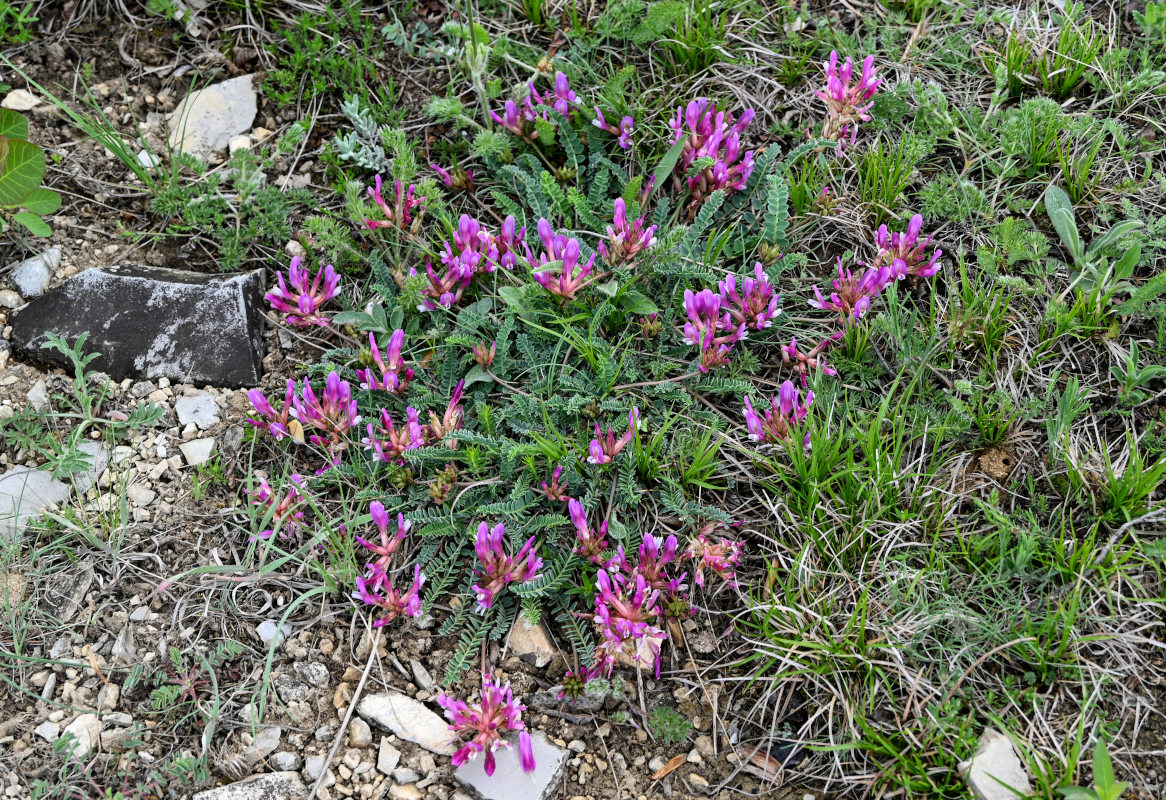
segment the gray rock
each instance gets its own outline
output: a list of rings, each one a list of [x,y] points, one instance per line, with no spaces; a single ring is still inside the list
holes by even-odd
[[[175,409],[180,427],[184,427],[192,422],[196,424],[199,429],[204,430],[216,424],[219,420],[219,410],[214,397],[209,394],[204,393],[193,396],[179,397],[175,404]]]
[[[71,734],[74,738],[70,748],[72,755],[78,759],[83,759],[97,747],[102,727],[97,714],[83,714],[74,719],[64,730],[62,735]]]
[[[53,742],[60,736],[60,730],[58,725],[54,723],[46,721],[33,729],[33,733],[39,736],[49,742]]]
[[[23,302],[20,295],[16,291],[10,290],[0,290],[0,307],[13,309],[19,307]]]
[[[650,771],[654,774],[663,768],[667,762],[661,756],[656,756],[649,761],[648,766]]]
[[[363,748],[369,746],[372,741],[372,734],[370,726],[362,719],[358,717],[354,717],[350,723],[349,728],[349,746],[356,748]]]
[[[268,726],[261,729],[255,737],[252,745],[260,755],[265,757],[275,751],[279,746],[282,730],[279,726]]]
[[[59,247],[52,247],[41,255],[25,260],[14,268],[10,275],[11,282],[24,298],[29,299],[37,297],[44,293],[55,272],[59,268],[61,260],[61,251]]]
[[[71,621],[77,615],[86,599],[95,576],[94,568],[91,562],[86,561],[72,568],[60,571],[53,576],[53,580],[45,584],[45,593],[41,602],[41,607],[46,613],[63,622]],[[65,654],[71,650],[71,642],[65,648]]]
[[[529,706],[536,709],[555,708],[563,708],[572,712],[576,711],[597,712],[603,708],[605,700],[604,696],[598,696],[586,694],[576,700],[559,700],[558,696],[562,689],[562,685],[556,685],[547,690],[541,690],[532,695]]]
[[[297,773],[290,771],[283,771],[253,776],[238,782],[199,792],[193,796],[193,800],[303,800],[309,791]]]
[[[134,622],[145,622],[149,617],[151,612],[148,606],[142,605],[134,609],[129,615],[129,621]]]
[[[15,357],[69,369],[67,358],[53,350],[40,349],[50,331],[73,341],[80,333],[88,332],[87,351],[100,353],[91,368],[107,373],[113,379],[166,377],[177,381],[226,387],[254,386],[262,373],[262,347],[264,278],[261,271],[222,276],[136,265],[89,269],[32,301],[13,318],[12,344]]]
[[[1011,741],[1004,733],[989,727],[983,732],[976,752],[970,760],[959,765],[959,771],[965,778],[974,796],[980,800],[1015,800],[1016,796],[1026,797],[1032,792],[1028,771]]]
[[[586,746],[584,742],[576,739],[568,742],[567,748],[573,752],[579,754],[585,752]]]
[[[7,109],[18,111],[29,111],[43,102],[29,91],[24,89],[15,89],[8,92],[2,101],[0,101],[0,107]]]
[[[417,687],[424,690],[432,688],[434,682],[430,673],[419,661],[414,659],[410,665],[414,678],[414,682]]]
[[[251,128],[257,109],[256,94],[251,74],[221,82],[188,95],[177,109],[167,118],[170,146],[205,160],[217,152],[226,150],[231,140]]]
[[[390,743],[388,739],[383,737],[380,743],[377,762],[377,770],[386,775],[391,775],[396,768],[401,758],[401,752]]]
[[[268,760],[271,765],[276,769],[280,771],[298,771],[301,762],[299,753],[283,751],[271,755]]]
[[[120,665],[127,666],[134,664],[136,660],[136,648],[132,626],[126,625],[119,634],[114,642],[111,655],[115,663]]]
[[[327,724],[316,729],[314,736],[317,741],[324,742],[329,742],[333,740],[334,736],[333,729]]]
[[[143,484],[134,484],[127,489],[127,497],[133,506],[137,508],[144,508],[150,504],[156,497],[156,491]]]
[[[311,694],[311,688],[306,684],[289,676],[283,675],[276,677],[273,682],[278,696],[284,703],[305,702]]]
[[[52,477],[51,473],[22,466],[17,466],[0,476],[0,537],[10,538],[24,529],[29,522],[39,517],[44,508],[62,503],[70,497],[70,486]]]
[[[318,688],[326,687],[330,681],[330,674],[327,668],[324,664],[317,662],[310,662],[305,664],[301,663],[295,663],[294,668],[297,675],[303,680],[309,684]]]
[[[179,444],[179,448],[184,458],[189,466],[198,466],[208,461],[214,453],[215,447],[215,438],[201,438]]]
[[[456,770],[453,776],[461,785],[485,800],[513,800],[518,797],[527,800],[546,800],[554,794],[567,760],[568,752],[549,743],[542,732],[537,732],[531,736],[536,765],[535,771],[530,775],[522,771],[519,757],[517,736],[513,737],[510,748],[499,748],[496,752],[496,770],[492,776],[486,776],[483,757],[475,758]]]
[[[400,784],[409,784],[418,782],[421,778],[416,772],[409,768],[405,767],[399,767],[393,770],[392,774],[393,780]]]
[[[432,752],[444,755],[452,755],[458,749],[452,742],[453,737],[445,720],[417,700],[396,692],[364,696],[357,706],[357,713],[374,727],[392,732],[401,738],[419,745]]]
[[[50,399],[44,380],[39,380],[30,388],[26,395],[26,399],[31,407],[38,412],[48,404]]]
[[[530,625],[524,614],[519,616],[512,627],[509,638],[509,645],[510,651],[522,659],[538,668],[545,667],[554,658],[556,651],[552,643],[541,625]]]
[[[285,623],[281,629],[277,622],[271,620],[267,620],[256,626],[256,633],[264,644],[269,647],[275,642],[277,647],[283,643],[292,632],[291,626]]]

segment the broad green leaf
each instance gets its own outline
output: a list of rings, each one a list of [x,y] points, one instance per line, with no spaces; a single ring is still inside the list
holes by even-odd
[[[46,166],[44,151],[39,147],[26,141],[18,140],[9,140],[7,158],[0,173],[0,206],[20,206],[31,192],[39,186],[44,175]]]
[[[362,312],[339,312],[332,317],[332,323],[339,325],[354,325],[362,330],[369,330],[376,326],[376,321],[369,314]]]
[[[475,364],[466,375],[464,381],[464,389],[478,382],[493,382],[494,379],[489,375],[483,367]]]
[[[498,289],[498,294],[507,305],[518,310],[526,307],[522,290],[518,287],[503,286]]]
[[[675,142],[658,164],[652,175],[652,190],[653,192],[662,186],[664,182],[672,173],[678,160],[684,149],[686,142],[686,138],[682,137],[676,143]]]
[[[1133,270],[1140,256],[1140,245],[1135,244],[1126,250],[1122,257],[1116,263],[1114,267],[1114,274],[1117,279],[1122,280],[1128,279],[1132,276]]]
[[[0,109],[0,135],[11,139],[24,140],[28,138],[28,122],[22,115],[15,111],[8,109]]]
[[[595,285],[598,290],[609,297],[614,297],[618,291],[619,285],[618,281],[614,279],[609,281]]]
[[[1087,251],[1087,255],[1091,258],[1102,252],[1108,247],[1115,243],[1123,236],[1142,225],[1141,220],[1125,220],[1115,224],[1107,231],[1092,242]]]
[[[53,214],[60,208],[62,201],[58,192],[43,187],[33,190],[22,202],[23,207],[29,211],[41,215]]]
[[[1046,210],[1054,227],[1060,236],[1063,243],[1070,252],[1075,264],[1080,267],[1082,263],[1084,254],[1076,225],[1071,201],[1066,192],[1058,186],[1050,185],[1046,191],[1045,202]]]
[[[621,295],[619,299],[620,305],[626,310],[631,313],[639,315],[647,315],[660,312],[658,308],[648,297],[637,291],[631,290]]]
[[[12,216],[13,220],[27,228],[29,232],[37,236],[46,237],[51,236],[51,228],[36,214],[27,211],[23,211]]]

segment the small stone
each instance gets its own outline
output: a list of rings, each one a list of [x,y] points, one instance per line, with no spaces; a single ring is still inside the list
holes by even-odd
[[[198,429],[206,430],[219,422],[219,409],[213,395],[202,393],[197,395],[180,397],[175,403],[175,409],[179,425],[184,426],[195,424]]]
[[[139,165],[145,169],[157,169],[161,164],[160,159],[147,149],[143,149],[137,154],[136,158]]]
[[[399,767],[392,772],[392,777],[397,783],[404,784],[416,783],[419,779],[418,774],[411,769],[406,767]]]
[[[451,756],[457,749],[451,742],[450,732],[446,721],[417,700],[397,692],[364,696],[360,701],[356,712],[373,726],[390,731],[401,738],[419,745],[435,753]]]
[[[148,606],[143,605],[134,609],[129,616],[129,621],[138,623],[146,621],[149,617],[151,612]]]
[[[419,661],[414,659],[410,664],[414,678],[414,682],[417,687],[424,690],[431,689],[433,685],[433,678],[429,672]]]
[[[46,387],[45,380],[39,380],[30,388],[26,395],[26,398],[29,404],[34,410],[39,411],[48,405],[50,399]]]
[[[61,249],[53,246],[40,255],[25,260],[15,267],[10,274],[10,279],[17,290],[26,299],[37,297],[44,293],[61,263]]]
[[[135,508],[143,508],[149,505],[156,497],[156,491],[143,484],[133,484],[127,491],[127,497]]]
[[[329,742],[334,738],[334,734],[333,730],[330,726],[324,725],[317,728],[314,734],[316,740],[322,742]]]
[[[116,707],[120,694],[120,685],[112,683],[103,684],[97,695],[96,704],[98,711],[111,711]]]
[[[240,150],[249,150],[252,143],[250,137],[244,133],[231,139],[228,143],[228,153],[233,154]]]
[[[0,290],[0,307],[12,309],[19,307],[22,303],[22,298],[15,290]]]
[[[302,800],[307,797],[308,789],[298,774],[292,771],[282,771],[251,776],[239,782],[203,791],[194,795],[192,800]]]
[[[567,748],[573,752],[580,754],[586,750],[586,746],[584,742],[576,739],[571,741],[567,744]]]
[[[314,755],[308,757],[305,762],[304,771],[307,776],[313,780],[318,780],[324,769],[325,756],[321,755]]]
[[[133,722],[133,718],[130,714],[123,712],[107,713],[102,716],[102,722],[109,725],[125,727],[131,726]]]
[[[188,95],[179,107],[168,118],[170,145],[204,160],[225,149],[234,138],[250,129],[258,108],[252,74],[224,81]]]
[[[101,729],[101,722],[96,714],[84,714],[79,716],[64,729],[63,734],[72,734],[74,738],[71,747],[71,754],[78,759],[83,759],[98,746]]]
[[[324,664],[317,662],[312,662],[305,664],[295,664],[294,669],[297,675],[307,683],[318,688],[322,688],[328,685],[330,681],[330,675],[328,669]]]
[[[702,755],[706,757],[710,757],[714,755],[714,746],[711,737],[705,735],[698,736],[695,742],[696,750]]]
[[[303,258],[307,256],[307,249],[298,241],[293,239],[286,242],[284,250],[287,255],[294,258],[296,257]]]
[[[24,89],[14,89],[9,92],[0,104],[0,108],[21,112],[31,110],[43,102],[30,92]]]
[[[124,666],[129,666],[135,663],[137,659],[133,628],[127,624],[119,634],[115,640],[111,654],[113,659],[114,663]]]
[[[533,664],[537,668],[545,667],[554,658],[556,651],[541,624],[537,625],[530,625],[524,614],[518,616],[510,632],[509,643],[510,650],[523,660]]]
[[[692,749],[688,754],[686,758],[687,763],[694,764],[699,764],[703,762],[703,759],[700,753],[697,749]]]
[[[349,728],[349,745],[355,748],[363,748],[369,746],[372,741],[372,732],[370,726],[362,719],[358,717],[354,717],[350,723]]]
[[[1011,740],[1004,733],[989,727],[982,733],[977,750],[970,760],[959,765],[959,773],[964,776],[974,796],[980,800],[1013,800],[1018,796],[1024,797],[1031,793],[1030,779],[1026,768]]]
[[[697,774],[692,774],[688,776],[688,781],[694,786],[701,789],[707,789],[709,786],[709,781],[702,776]]]
[[[186,462],[190,466],[197,466],[206,462],[210,459],[214,451],[215,443],[215,438],[201,438],[181,443],[179,447]]]
[[[423,796],[421,792],[416,786],[409,784],[405,785],[395,784],[389,788],[389,796],[395,800],[420,800]]]
[[[648,763],[649,770],[654,774],[663,768],[667,762],[661,756],[655,756]]]
[[[275,751],[279,746],[282,730],[279,726],[268,726],[261,729],[254,739],[252,745],[259,753],[260,755],[265,757]]]
[[[297,771],[300,766],[300,757],[297,753],[286,751],[282,751],[271,755],[268,759],[269,763],[279,771]]]
[[[256,626],[256,633],[264,644],[269,647],[274,641],[277,647],[282,644],[292,632],[290,625],[284,624],[281,630],[278,624],[275,621],[267,620]]]
[[[39,736],[49,742],[53,742],[60,736],[60,730],[58,725],[47,721],[33,729],[33,733]]]
[[[400,751],[392,745],[386,737],[383,737],[380,743],[377,762],[377,770],[387,776],[391,775],[399,762],[401,757]]]

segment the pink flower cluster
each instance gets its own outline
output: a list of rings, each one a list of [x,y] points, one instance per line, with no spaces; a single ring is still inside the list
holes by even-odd
[[[380,534],[380,543],[376,544],[358,536],[354,537],[360,545],[377,556],[376,560],[367,564],[365,575],[355,578],[356,591],[353,596],[367,605],[385,611],[384,615],[374,622],[374,627],[380,627],[403,615],[416,617],[420,615],[420,600],[419,593],[425,579],[418,564],[414,566],[413,580],[409,589],[402,593],[393,587],[388,572],[394,554],[408,535],[411,525],[402,514],[398,514],[395,529],[391,530],[390,520],[383,505],[378,500],[370,503],[370,515]]]
[[[706,583],[705,571],[718,575],[727,585],[736,586],[735,571],[743,550],[743,543],[739,540],[721,536],[714,542],[711,537],[719,529],[723,530],[725,526],[721,523],[713,523],[702,528],[683,555],[687,559],[694,562],[693,567],[695,581],[698,586],[705,589]]]
[[[685,106],[678,107],[674,118],[671,122],[674,143],[684,140],[685,145],[675,168],[674,185],[677,190],[681,189],[683,177],[687,176],[687,187],[693,199],[688,207],[692,215],[708,195],[717,190],[728,192],[744,189],[754,167],[753,151],[740,152],[740,135],[755,117],[754,109],[748,109],[736,120],[730,111],[718,111],[712,100],[703,97],[694,99]],[[698,168],[698,162],[712,162]],[[695,174],[688,174],[696,168]]]
[[[633,268],[636,255],[655,245],[657,241],[655,234],[657,226],[644,227],[645,215],[629,223],[627,216],[625,200],[618,198],[614,201],[613,224],[607,227],[607,243],[599,242],[598,249],[609,265],[623,264]]]
[[[631,147],[631,135],[634,129],[634,118],[627,114],[621,119],[619,124],[609,123],[605,118],[600,108],[595,106],[596,119],[591,123],[596,127],[617,137],[617,142],[622,149],[626,150]]]
[[[423,311],[452,306],[460,300],[476,276],[492,272],[499,266],[510,270],[516,262],[515,249],[524,242],[525,228],[516,231],[516,219],[509,215],[505,220],[498,235],[492,234],[477,220],[463,214],[460,218],[453,242],[444,241],[441,262],[446,271],[439,276],[430,262],[426,262],[426,273],[429,283],[423,290],[423,299],[418,309]],[[417,275],[415,267],[409,274]]]
[[[828,376],[834,376],[838,373],[827,364],[823,352],[829,345],[833,339],[827,338],[814,347],[807,353],[803,353],[798,350],[796,336],[788,344],[781,347],[783,364],[788,367],[800,377],[803,389],[808,385],[807,375],[811,372],[819,370]]]
[[[437,173],[443,185],[452,190],[456,191],[473,192],[473,171],[464,169],[460,166],[455,166],[448,170],[432,162],[429,166]]]
[[[613,429],[610,425],[605,435],[599,424],[595,424],[596,437],[590,443],[587,461],[592,464],[601,465],[610,463],[632,439],[639,424],[639,408],[633,407],[629,413],[629,428],[617,439]]]
[[[538,227],[538,234],[544,250],[536,257],[528,252],[528,259],[536,282],[565,302],[575,299],[575,294],[586,285],[593,269],[595,258],[594,253],[584,264],[580,265],[580,245],[578,239],[555,233],[546,219],[539,218]],[[558,272],[552,269],[542,269],[553,264],[558,265]]]
[[[822,137],[839,142],[840,150],[848,141],[851,146],[855,143],[858,123],[870,121],[870,101],[877,92],[882,80],[875,77],[874,56],[867,56],[863,63],[862,73],[857,83],[852,84],[854,66],[849,56],[839,68],[837,51],[832,51],[828,61],[824,64],[826,75],[826,87],[814,93],[827,104],[827,116],[823,124]]]
[[[860,276],[843,267],[840,257],[837,261],[838,277],[832,281],[833,291],[827,300],[818,287],[814,287],[815,299],[808,302],[813,307],[822,310],[832,310],[838,312],[844,320],[858,321],[869,311],[872,301],[893,278],[892,268],[888,266],[869,267]],[[841,331],[834,335],[841,338]]]
[[[458,737],[471,736],[453,755],[451,762],[455,767],[460,767],[479,754],[485,754],[484,770],[488,776],[492,776],[496,768],[495,752],[499,746],[510,748],[510,743],[501,737],[507,732],[518,731],[520,765],[525,772],[533,772],[536,767],[531,739],[521,719],[521,714],[526,708],[515,699],[509,683],[499,685],[483,673],[481,699],[474,707],[442,692],[437,699],[451,723],[450,728]]]
[[[762,416],[754,411],[749,397],[745,396],[745,419],[751,441],[762,443],[788,442],[799,427],[806,416],[813,401],[814,393],[808,390],[803,403],[798,389],[792,382],[787,380],[782,385],[777,396],[771,397],[771,408],[765,409]],[[803,438],[803,446],[809,447],[810,434],[807,430]]]
[[[294,327],[327,326],[329,319],[317,312],[327,301],[340,294],[339,278],[332,265],[327,265],[318,271],[310,285],[308,271],[301,267],[301,257],[292,258],[288,270],[288,279],[285,283],[283,274],[277,272],[278,288],[266,294],[265,299],[275,311],[285,314],[285,322]]]
[[[383,358],[374,334],[370,332],[369,337],[370,348],[373,360],[379,371],[379,375],[370,368],[360,370],[356,373],[361,380],[360,388],[364,390],[379,390],[395,394],[403,394],[414,375],[413,369],[406,367],[402,353],[405,332],[401,329],[396,329],[391,336],[386,353],[387,363]]]
[[[399,230],[416,233],[419,229],[426,210],[425,199],[415,196],[415,186],[411,184],[405,191],[400,180],[395,181],[393,205],[387,204],[382,193],[383,183],[379,174],[374,178],[375,186],[367,188],[369,195],[375,204],[380,208],[385,219],[379,220],[365,219],[365,225],[371,231],[384,227],[391,227]]]
[[[328,375],[322,395],[318,397],[313,390],[309,380],[305,378],[302,391],[297,394],[294,380],[288,380],[284,406],[277,413],[260,389],[251,389],[247,395],[260,418],[246,420],[251,424],[268,430],[277,441],[289,436],[299,441],[303,441],[303,430],[297,435],[295,421],[304,429],[311,428],[318,432],[310,436],[311,443],[326,447],[335,453],[347,447],[349,430],[361,421],[357,404],[347,381],[341,380],[338,373],[334,371]]]
[[[601,569],[596,576],[597,588],[594,619],[601,641],[595,647],[595,661],[590,672],[591,677],[599,675],[611,676],[618,654],[623,653],[638,665],[655,670],[659,674],[661,645],[666,637],[664,631],[652,623],[661,615],[658,590],[651,588],[644,576],[638,573],[628,576],[618,572],[614,576]]]
[[[248,493],[251,498],[251,505],[263,507],[265,517],[270,509],[272,528],[261,532],[255,538],[265,540],[271,538],[276,529],[280,529],[279,539],[292,540],[303,525],[304,514],[302,507],[304,501],[301,491],[304,482],[301,475],[293,473],[284,496],[279,498],[265,478],[260,477],[258,490]]]
[[[905,277],[916,279],[933,276],[938,273],[940,266],[939,260],[943,250],[935,249],[929,258],[924,252],[930,243],[931,237],[926,238],[921,244],[919,240],[923,222],[921,214],[916,214],[910,220],[906,232],[889,232],[885,224],[880,226],[876,236],[876,243],[879,249],[872,266],[876,267],[890,266],[894,279],[901,279]]]
[[[420,424],[419,413],[414,407],[406,407],[406,423],[399,429],[394,423],[388,410],[382,407],[379,416],[379,425],[367,424],[367,435],[362,441],[366,449],[372,450],[374,459],[382,462],[404,464],[403,453],[441,441],[448,433],[461,428],[465,412],[461,405],[464,383],[464,379],[456,385],[444,414],[439,418],[435,412],[430,411],[430,423],[426,427]],[[457,440],[449,440],[446,444],[451,449],[456,449]]]
[[[500,523],[491,528],[483,521],[479,526],[474,549],[482,568],[474,571],[479,577],[478,583],[472,586],[480,611],[491,608],[495,599],[508,583],[528,581],[535,578],[543,562],[534,551],[535,537],[531,537],[515,555],[508,555],[502,546],[505,535],[505,525]]]
[[[607,537],[608,521],[604,520],[596,531],[592,531],[588,523],[585,510],[581,502],[573,498],[567,498],[569,515],[576,530],[576,545],[572,551],[594,564],[604,564],[603,554],[608,546]],[[553,480],[557,482],[557,477],[562,468],[558,468]],[[567,489],[565,484],[562,489]]]
[[[490,115],[494,123],[533,143],[537,137],[536,120],[550,121],[545,112],[536,111],[535,105],[543,105],[552,107],[565,116],[579,103],[576,93],[571,90],[567,76],[561,72],[556,72],[553,90],[541,94],[535,87],[533,79],[528,82],[529,95],[524,99],[521,106],[512,100],[507,100],[501,115],[491,110]]]
[[[706,289],[696,293],[686,289],[684,295],[685,309],[688,321],[684,324],[684,340],[686,344],[698,346],[699,352],[699,369],[702,373],[728,363],[728,357],[735,343],[747,337],[747,326],[745,322],[736,322],[727,309],[722,315],[722,298],[710,290]]]
[[[762,330],[770,326],[773,320],[781,312],[778,306],[779,297],[764,271],[761,263],[755,263],[754,278],[746,277],[742,279],[739,294],[735,275],[729,274],[719,285],[721,303],[734,322],[753,330]]]

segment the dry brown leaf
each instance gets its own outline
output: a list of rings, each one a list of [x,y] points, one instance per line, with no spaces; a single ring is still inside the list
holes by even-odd
[[[758,749],[753,754],[742,766],[743,770],[775,786],[780,786],[783,782],[783,766],[781,762],[770,755],[762,749]]]
[[[681,766],[686,762],[687,757],[687,753],[681,753],[674,757],[663,767],[651,776],[651,780],[658,780],[663,778],[670,774]]]

